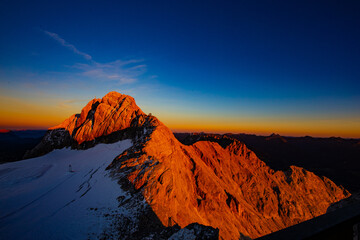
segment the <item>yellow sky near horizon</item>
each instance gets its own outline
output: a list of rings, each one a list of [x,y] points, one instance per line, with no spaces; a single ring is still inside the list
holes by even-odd
[[[347,138],[360,138],[360,124],[358,119],[347,118],[339,119],[320,119],[284,117],[277,117],[277,116],[261,118],[253,117],[235,117],[221,115],[217,116],[200,114],[188,114],[175,111],[170,113],[161,109],[157,109],[159,110],[152,113],[167,126],[175,132],[202,132],[225,133],[244,133],[262,135],[268,135],[272,133],[276,133],[287,136],[305,136],[326,137],[337,136]],[[81,101],[74,105],[63,105],[66,100],[60,99],[28,99],[14,98],[7,96],[0,96],[0,128],[13,129],[45,129],[59,124],[75,113],[79,113],[81,109],[86,103]]]

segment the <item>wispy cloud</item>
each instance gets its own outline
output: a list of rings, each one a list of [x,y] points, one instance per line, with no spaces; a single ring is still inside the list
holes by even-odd
[[[75,53],[79,55],[84,57],[87,60],[92,60],[92,57],[88,54],[80,51],[73,45],[67,42],[57,34],[52,32],[46,31],[43,32],[58,42],[63,46],[66,47],[71,50]]]
[[[80,75],[94,79],[103,80],[107,80],[116,81],[120,84],[128,83],[132,83],[136,81],[139,76],[143,74],[146,70],[146,66],[141,59],[117,60],[112,62],[104,63],[100,63],[94,60],[91,55],[80,51],[72,44],[68,43],[65,39],[61,38],[57,33],[46,31],[42,31],[46,34],[55,40],[63,46],[69,49],[75,53],[85,58],[90,63],[77,63],[70,67],[80,70]]]
[[[144,60],[127,60],[129,61],[115,60],[117,61],[106,63],[102,63],[94,62],[87,64],[79,63],[72,66],[77,69],[81,70],[81,75],[92,78],[96,79],[113,81],[117,81],[120,83],[131,83],[136,81],[137,77],[143,74],[146,70],[146,65],[140,63]]]

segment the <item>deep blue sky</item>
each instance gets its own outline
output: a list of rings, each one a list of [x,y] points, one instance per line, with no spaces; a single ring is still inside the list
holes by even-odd
[[[74,111],[79,111],[84,103],[95,96],[100,97],[110,90],[114,90],[133,95],[144,110],[153,112],[173,129],[186,129],[267,133],[275,131],[283,134],[360,136],[360,1],[117,1],[4,1],[0,2],[0,78],[1,94],[6,102],[18,97],[19,103],[33,101],[34,105],[44,104],[42,111],[47,109],[43,99],[48,99],[48,108],[54,103],[64,115]],[[9,112],[2,105],[2,111]]]

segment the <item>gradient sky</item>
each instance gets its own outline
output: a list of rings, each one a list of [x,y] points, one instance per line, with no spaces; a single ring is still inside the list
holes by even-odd
[[[58,124],[74,113],[78,113],[85,104],[94,97],[101,97],[111,90],[131,95],[145,112],[151,112],[174,131],[236,132],[262,134],[278,133],[284,135],[295,135],[360,137],[360,1],[129,1],[11,1],[1,0],[0,8],[0,128],[20,129],[31,129],[46,128]]]

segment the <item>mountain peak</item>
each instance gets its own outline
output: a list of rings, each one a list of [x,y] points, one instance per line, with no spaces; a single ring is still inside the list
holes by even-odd
[[[108,93],[102,98],[102,101],[105,101],[111,99],[119,99],[123,97],[127,97],[133,100],[134,101],[135,101],[134,98],[128,95],[119,93],[120,92],[112,91]]]
[[[284,143],[287,143],[287,140],[285,139],[286,138],[278,134],[274,133],[271,134],[271,135],[266,138],[266,140],[275,140],[280,141]]]
[[[42,141],[33,149],[25,154],[24,158],[36,157],[47,153],[55,149],[71,146],[72,148],[85,149],[93,146],[100,142],[107,143],[129,138],[133,138],[140,134],[146,128],[150,129],[161,124],[155,116],[147,115],[137,106],[133,97],[113,91],[107,94],[101,99],[95,98],[88,102],[79,114],[74,114],[65,120],[59,125],[49,128]]]
[[[134,99],[130,96],[113,91],[107,94],[101,99],[94,98],[83,108],[80,114],[74,114],[59,125],[49,128],[49,130],[62,129],[67,130],[72,138],[79,144],[88,141],[92,141],[96,138],[104,135],[108,135],[114,132],[125,129],[131,126],[133,120],[138,117],[145,117],[146,115],[136,104]]]

